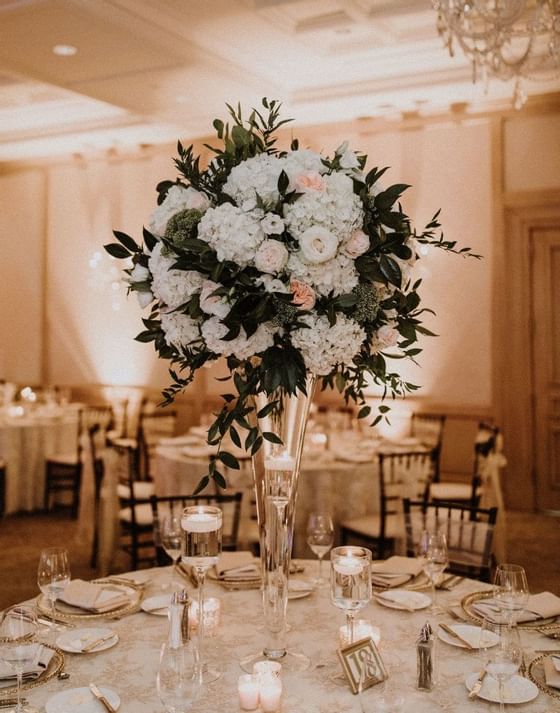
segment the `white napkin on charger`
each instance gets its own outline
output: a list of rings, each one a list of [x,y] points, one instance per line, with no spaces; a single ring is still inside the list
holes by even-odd
[[[112,611],[130,602],[129,598],[124,592],[106,588],[102,585],[84,581],[85,580],[76,579],[71,581],[60,596],[60,600],[69,605],[82,609],[96,613],[104,613]]]
[[[23,681],[36,680],[47,668],[54,653],[53,649],[44,646],[35,642],[22,642],[21,647],[34,647],[36,650],[33,659],[25,668],[23,672]],[[6,662],[0,661],[0,688],[10,687],[14,685],[17,679],[15,671]]]
[[[516,623],[522,623],[556,616],[560,616],[560,598],[550,592],[543,592],[529,597],[525,610],[514,613],[513,618]],[[479,601],[473,604],[473,609],[480,615],[495,623],[500,623],[503,619],[503,613],[499,603],[496,599],[493,598]]]
[[[560,689],[560,672],[556,668],[552,657],[548,657],[543,660],[544,667],[545,681],[548,686]]]
[[[418,576],[422,570],[422,563],[415,558],[410,558],[402,556],[393,556],[385,560],[372,563],[372,582],[378,586],[397,587],[407,582],[414,577]]]

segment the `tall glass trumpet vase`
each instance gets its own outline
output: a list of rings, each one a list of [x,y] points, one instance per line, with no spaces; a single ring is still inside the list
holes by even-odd
[[[300,463],[307,419],[315,385],[315,377],[308,376],[306,384],[306,391],[291,395],[276,391],[270,394],[258,394],[254,400],[253,425],[258,425],[262,434],[274,434],[264,438],[263,444],[252,459],[259,528],[262,577],[262,599],[266,640],[262,651],[241,660],[241,666],[245,670],[252,673],[254,663],[262,660],[280,662],[285,670],[303,671],[309,667],[311,661],[303,654],[287,649],[286,641],[289,574]]]
[[[184,509],[181,522],[182,528],[185,534],[185,540],[182,558],[183,562],[192,567],[196,575],[198,583],[198,637],[197,676],[200,683],[209,683],[219,678],[220,673],[208,667],[204,659],[203,645],[204,641],[204,588],[206,573],[210,567],[215,565],[221,552],[222,540],[222,512],[220,508],[211,506],[192,506]]]

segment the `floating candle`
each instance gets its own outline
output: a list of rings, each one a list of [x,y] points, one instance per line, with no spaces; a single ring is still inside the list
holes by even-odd
[[[351,556],[340,557],[340,558],[333,562],[333,567],[336,572],[342,575],[347,575],[352,576],[360,574],[364,567],[367,563],[361,560]]]
[[[181,525],[184,530],[188,532],[196,532],[198,533],[211,532],[219,529],[220,525],[220,518],[216,515],[202,512],[200,513],[190,513],[182,518]]]

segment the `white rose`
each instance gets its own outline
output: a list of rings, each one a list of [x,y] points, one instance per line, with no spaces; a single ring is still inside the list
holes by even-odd
[[[153,301],[154,297],[151,291],[137,291],[136,293],[138,302],[141,308],[143,309],[149,305]]]
[[[210,199],[203,193],[198,191],[191,187],[188,187],[186,191],[185,204],[187,209],[195,209],[204,212],[210,207]]]
[[[399,339],[399,332],[393,327],[389,325],[382,325],[377,331],[374,337],[375,345],[379,351],[380,350],[398,345],[397,344]]]
[[[370,248],[370,241],[368,235],[359,229],[353,231],[349,238],[342,244],[342,251],[349,257],[354,259],[365,253]]]
[[[268,235],[273,234],[281,234],[284,230],[285,224],[281,217],[273,213],[267,213],[264,217],[260,222],[261,227],[264,233]]]
[[[339,164],[341,168],[346,169],[353,169],[359,167],[359,163],[358,159],[356,155],[353,151],[347,148],[339,155]]]
[[[338,240],[334,234],[322,227],[317,225],[309,228],[303,232],[299,239],[300,246],[302,254],[305,260],[310,263],[322,263],[332,258],[336,253],[338,245]]]
[[[207,314],[214,315],[222,319],[226,317],[230,310],[228,303],[221,297],[217,295],[211,295],[214,291],[221,287],[221,285],[211,280],[205,280],[202,285],[202,289],[200,295],[200,309]]]
[[[263,241],[256,252],[254,261],[256,267],[259,271],[272,274],[280,272],[286,265],[288,258],[288,252],[284,244],[276,240],[271,239]]]
[[[129,275],[128,282],[133,283],[144,282],[148,280],[150,276],[150,273],[148,269],[137,262]]]

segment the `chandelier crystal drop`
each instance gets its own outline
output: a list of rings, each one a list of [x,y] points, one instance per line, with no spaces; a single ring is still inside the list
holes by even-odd
[[[560,0],[431,0],[438,14],[437,29],[452,58],[457,44],[472,64],[474,84],[480,80],[487,84],[490,78],[495,77],[504,81],[514,80],[514,107],[520,110],[527,98],[522,85],[522,79],[547,81],[560,76]]]

